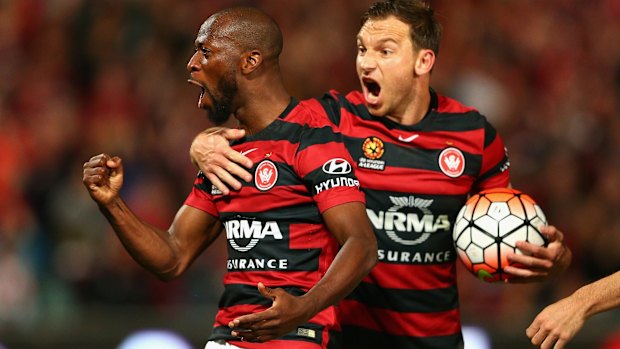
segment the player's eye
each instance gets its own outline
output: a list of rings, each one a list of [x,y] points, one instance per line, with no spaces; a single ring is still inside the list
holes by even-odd
[[[358,46],[357,50],[358,54],[363,54],[367,51],[365,47],[361,46]]]

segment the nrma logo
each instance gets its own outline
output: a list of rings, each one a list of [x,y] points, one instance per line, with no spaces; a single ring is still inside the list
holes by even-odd
[[[367,213],[375,229],[384,230],[391,239],[399,244],[411,246],[420,244],[426,241],[432,233],[439,231],[450,231],[451,225],[447,215],[420,214],[391,211],[374,211],[367,208]]]
[[[276,240],[281,240],[283,237],[278,225],[276,221],[265,221],[267,222],[248,220],[229,220],[224,223],[227,238],[232,248],[240,252],[247,252],[257,245],[259,241],[269,236]],[[245,241],[245,245],[241,243]]]

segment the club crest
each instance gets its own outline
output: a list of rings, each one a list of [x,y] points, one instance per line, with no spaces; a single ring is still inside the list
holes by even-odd
[[[465,158],[462,152],[458,149],[454,147],[450,147],[443,150],[440,154],[438,160],[438,164],[442,172],[446,175],[453,178],[459,177],[463,174],[465,167]]]
[[[258,164],[254,177],[254,181],[257,188],[261,191],[266,191],[272,188],[275,184],[277,180],[278,176],[278,172],[277,168],[273,162],[269,160],[264,160]]]

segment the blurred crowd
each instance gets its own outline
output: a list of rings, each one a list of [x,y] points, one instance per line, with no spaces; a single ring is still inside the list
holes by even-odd
[[[0,2],[0,268],[0,337],[26,335],[42,325],[70,323],[86,308],[113,305],[168,307],[216,303],[226,259],[221,248],[212,248],[195,262],[187,275],[171,283],[161,283],[129,258],[81,184],[82,163],[101,151],[123,157],[126,170],[124,197],[140,216],[165,229],[190,190],[196,171],[187,153],[194,134],[210,126],[204,113],[196,108],[199,89],[187,83],[186,64],[191,55],[196,32],[206,16],[226,6],[243,4],[260,7],[276,19],[284,33],[283,72],[290,91],[299,98],[317,97],[332,87],[344,92],[358,87],[354,64],[359,17],[373,0],[234,1],[112,0],[12,0]],[[430,0],[445,30],[431,85],[438,91],[478,108],[498,129],[509,148],[514,187],[528,193],[540,204],[550,221],[564,232],[575,257],[568,272],[553,283],[523,286],[487,285],[464,273],[459,273],[464,322],[476,323],[492,331],[513,331],[520,337],[535,312],[549,302],[568,294],[581,285],[616,271],[620,265],[620,59],[620,1],[614,0]],[[202,319],[207,332],[212,318]]]

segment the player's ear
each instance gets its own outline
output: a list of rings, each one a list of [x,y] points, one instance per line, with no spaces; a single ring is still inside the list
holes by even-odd
[[[241,66],[241,72],[244,74],[249,74],[256,70],[262,63],[262,55],[260,51],[256,50],[252,50],[244,53],[242,57]]]
[[[414,70],[416,75],[422,75],[429,74],[434,66],[435,58],[435,54],[432,50],[428,49],[420,49],[417,54]]]

